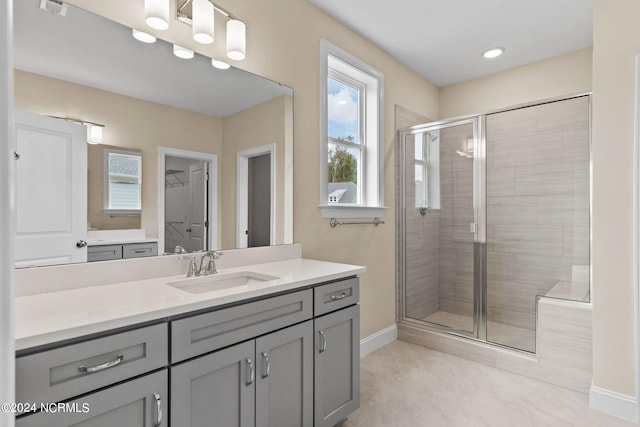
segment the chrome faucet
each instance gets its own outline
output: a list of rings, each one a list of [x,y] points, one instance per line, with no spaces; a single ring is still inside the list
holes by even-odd
[[[217,272],[217,268],[215,262],[216,259],[220,258],[223,254],[223,252],[213,250],[215,251],[207,251],[203,253],[200,262],[200,267],[198,268],[195,255],[191,254],[187,255],[182,255],[178,258],[181,260],[189,259],[190,261],[186,277],[204,276],[218,273]],[[206,257],[208,259],[205,264]]]
[[[217,273],[217,268],[215,262],[215,260],[220,258],[224,252],[212,250],[214,251],[207,251],[202,255],[201,260],[199,272],[200,275],[208,275]],[[205,265],[205,258],[209,259]]]

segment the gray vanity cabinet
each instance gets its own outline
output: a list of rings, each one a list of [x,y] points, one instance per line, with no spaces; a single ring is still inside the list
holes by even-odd
[[[192,427],[216,425],[228,427],[253,427],[255,418],[255,341],[250,341],[171,367],[171,426]]]
[[[358,408],[360,403],[359,378],[359,305],[354,305],[314,319],[316,340],[315,353],[315,427],[333,427]]]
[[[256,427],[313,427],[313,322],[310,320],[305,322],[261,337],[256,340],[257,377],[256,384]]]
[[[167,396],[167,369],[122,383],[68,402],[61,407],[52,406],[52,413],[42,412],[24,416],[16,420],[16,427],[66,427],[71,426],[94,427],[112,427],[116,426],[137,427],[164,427],[168,425],[166,421]]]
[[[213,425],[229,427],[313,427],[313,358],[311,342],[313,338],[313,321],[307,321],[219,351],[171,367],[171,426],[202,427]]]

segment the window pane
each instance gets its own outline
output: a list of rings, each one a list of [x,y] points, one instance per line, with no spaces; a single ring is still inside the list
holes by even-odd
[[[358,143],[360,142],[359,133],[359,90],[340,81],[329,77],[328,80],[328,97],[327,101],[328,111],[328,135],[334,138]]]
[[[359,203],[360,197],[358,183],[358,179],[360,168],[360,150],[353,148],[349,148],[330,143],[328,153],[328,183],[329,203],[351,203],[355,204]]]
[[[415,135],[415,159],[418,160],[424,160],[423,136],[423,134],[420,133]]]
[[[118,153],[108,153],[108,196],[107,209],[122,210],[141,210],[141,156]]]
[[[425,174],[425,166],[416,162],[415,167],[415,206],[418,208],[426,207],[427,205],[426,183]]]

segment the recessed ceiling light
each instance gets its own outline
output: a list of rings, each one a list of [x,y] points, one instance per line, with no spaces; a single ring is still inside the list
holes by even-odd
[[[153,43],[156,41],[156,37],[150,34],[134,29],[133,28],[132,33],[134,38],[139,41],[145,43]]]
[[[493,48],[483,52],[482,56],[486,59],[491,59],[495,58],[499,56],[503,53],[505,49],[501,47],[497,48]]]

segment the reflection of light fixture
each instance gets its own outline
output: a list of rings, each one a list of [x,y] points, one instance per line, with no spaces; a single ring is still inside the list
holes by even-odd
[[[501,47],[497,47],[499,48],[493,48],[483,52],[482,56],[486,59],[492,59],[496,58],[501,55],[504,51],[505,49]]]
[[[153,43],[156,41],[156,37],[150,34],[134,29],[133,28],[132,33],[134,38],[139,41],[145,43]]]
[[[55,116],[48,116],[50,117],[63,120],[81,125],[87,126],[87,142],[90,144],[98,144],[102,142],[103,138],[103,130],[105,127],[105,125],[93,122],[83,120],[75,118]]]
[[[145,14],[145,22],[152,28],[159,30],[166,30],[169,26],[170,4],[170,0],[145,0],[144,4]]]
[[[227,53],[228,57],[234,60],[243,60],[246,56],[246,25],[226,11],[213,3],[209,0],[179,0],[177,10],[177,19],[182,22],[192,26],[193,36],[194,40],[200,43],[209,44],[213,42],[214,38],[214,30],[215,12],[217,11],[226,17],[228,21],[226,26],[227,36]],[[191,14],[188,14],[188,5],[191,5]]]
[[[462,157],[471,158],[473,158],[474,154],[474,138],[472,137],[467,139],[463,142],[462,146],[462,150],[460,150],[456,149],[456,154]]]
[[[227,63],[219,60],[213,59],[211,61],[212,66],[218,69],[225,70],[230,68],[230,64]]]
[[[64,17],[66,14],[68,7],[68,5],[61,0],[40,0],[40,6],[39,4],[40,9],[49,11],[52,14]]]
[[[174,55],[180,58],[185,59],[192,59],[194,56],[194,52],[191,50],[181,46],[174,44],[173,47],[173,51]]]
[[[104,125],[100,125],[96,124],[86,123],[89,129],[89,137],[87,142],[90,144],[97,144],[102,143],[103,137],[103,131]]]
[[[194,40],[199,43],[206,44],[211,44],[214,40],[214,7],[212,3],[207,0],[193,0],[192,5],[192,31]]]

